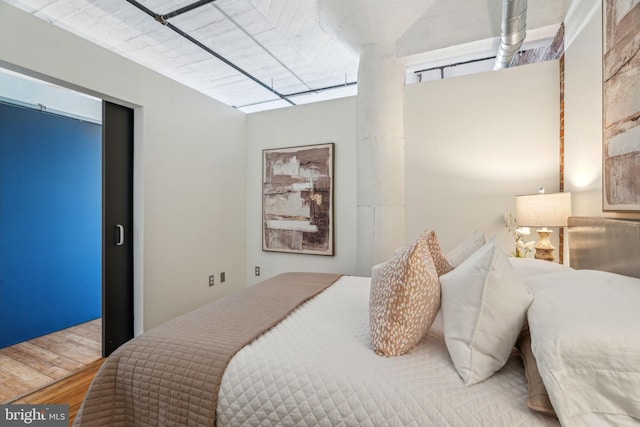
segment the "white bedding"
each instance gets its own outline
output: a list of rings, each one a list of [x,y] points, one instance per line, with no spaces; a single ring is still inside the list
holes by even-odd
[[[504,368],[484,382],[465,388],[452,363],[442,337],[442,324],[439,315],[425,338],[409,354],[391,358],[376,355],[370,345],[368,309],[370,278],[344,277],[334,285],[297,310],[274,328],[240,351],[231,361],[223,377],[217,409],[218,426],[473,426],[542,426],[559,425],[556,419],[531,412],[525,405],[527,390],[520,360],[512,356]]]
[[[640,280],[611,273],[588,270],[577,270],[527,278],[529,285],[535,296],[528,315],[533,350],[541,375],[559,419],[567,426],[640,426],[640,314]]]

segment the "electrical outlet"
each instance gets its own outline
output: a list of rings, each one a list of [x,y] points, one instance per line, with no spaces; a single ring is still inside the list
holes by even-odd
[[[209,278],[209,287],[214,286],[215,282],[215,275],[210,275]]]
[[[226,279],[225,272],[221,272],[220,275],[220,282],[223,283],[224,283]]]
[[[255,268],[255,276],[260,276],[260,268],[261,267],[257,266]]]

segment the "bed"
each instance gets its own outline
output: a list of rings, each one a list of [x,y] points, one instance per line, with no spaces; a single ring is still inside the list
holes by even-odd
[[[107,360],[91,386],[75,423],[82,426],[128,425],[311,426],[511,426],[600,425],[601,420],[618,425],[638,425],[640,421],[638,387],[640,380],[640,327],[635,319],[626,317],[625,310],[640,303],[640,280],[614,274],[622,263],[617,257],[612,273],[577,271],[542,261],[509,261],[513,270],[530,287],[531,299],[525,310],[530,327],[516,330],[518,351],[512,343],[502,365],[486,378],[466,381],[455,363],[450,337],[452,309],[447,309],[449,283],[460,277],[472,256],[461,256],[460,251],[446,255],[456,264],[454,270],[441,276],[443,309],[434,314],[427,332],[403,355],[391,357],[377,355],[372,347],[371,300],[372,278],[310,273],[287,273],[183,316],[150,331],[122,346]],[[640,244],[638,223],[599,219],[571,218],[572,266],[583,270],[602,247],[611,248],[602,227],[621,227],[629,246],[620,253],[635,254]],[[554,326],[558,322],[571,322],[573,315],[564,305],[551,309],[558,300],[558,292],[570,295],[568,304],[587,310],[592,297],[574,298],[581,284],[598,299],[609,298],[600,284],[604,283],[615,290],[611,303],[622,307],[606,321],[569,325],[568,332]],[[525,375],[521,345],[525,329],[544,384],[550,389],[550,399],[558,411],[557,417],[530,407],[532,379]],[[599,341],[587,343],[588,352],[583,341],[575,341],[590,327]],[[469,236],[466,252],[473,252],[480,246],[478,236]],[[585,373],[583,365],[568,366],[577,353],[593,372]],[[557,349],[558,341],[573,352],[567,355]],[[606,336],[614,325],[616,336]],[[608,346],[616,348],[612,358]],[[598,375],[603,368],[609,376]],[[611,266],[597,266],[604,271]]]

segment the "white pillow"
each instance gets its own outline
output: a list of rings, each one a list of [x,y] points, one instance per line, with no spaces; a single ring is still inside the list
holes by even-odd
[[[445,342],[452,360],[465,385],[471,385],[487,379],[495,372],[503,367],[510,355],[522,327],[526,312],[532,300],[532,295],[524,280],[517,275],[506,256],[496,245],[494,238],[481,248],[455,269],[440,277],[442,292],[442,311]]]
[[[561,264],[533,258],[524,258],[510,257],[509,260],[516,273],[520,276],[532,276],[542,274],[553,273],[561,271],[568,271],[572,269],[568,266]]]
[[[446,257],[453,266],[454,268],[458,266],[472,254],[482,247],[486,243],[485,238],[483,233],[479,231],[475,231],[455,248],[446,254]]]
[[[379,272],[384,266],[388,261],[387,261],[374,265],[371,269],[371,276],[372,278],[379,273]]]
[[[640,306],[640,279],[593,270],[571,270],[569,271],[531,277],[526,280],[534,295],[534,300],[528,312],[533,354],[552,403],[562,425],[599,426],[640,426],[640,316],[637,311]]]

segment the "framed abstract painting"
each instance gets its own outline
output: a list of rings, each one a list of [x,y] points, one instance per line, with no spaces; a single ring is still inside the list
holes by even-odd
[[[263,228],[263,251],[270,251],[334,256],[334,246],[333,196],[334,188],[334,143],[263,150],[262,222]]]
[[[640,30],[640,0],[603,0],[603,211],[640,211]]]

